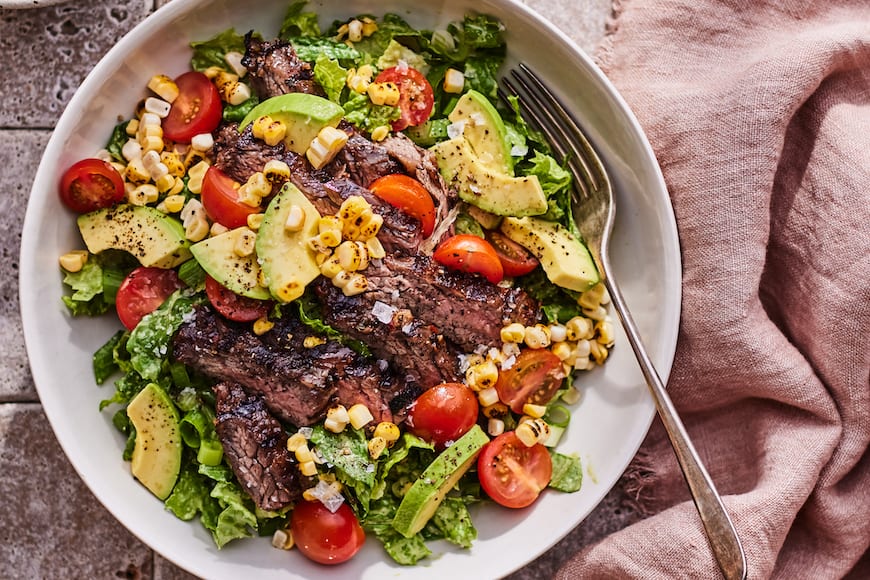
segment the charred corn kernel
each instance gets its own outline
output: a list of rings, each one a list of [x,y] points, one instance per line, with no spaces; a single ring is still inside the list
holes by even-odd
[[[605,285],[601,282],[599,282],[586,291],[582,292],[577,302],[583,309],[594,309],[602,304],[602,299],[606,290]]]
[[[372,459],[377,459],[383,452],[387,446],[387,442],[383,438],[375,436],[367,442],[367,446],[369,455]]]
[[[371,208],[370,204],[361,196],[357,195],[353,195],[348,197],[342,202],[337,215],[344,225],[354,221],[366,210]]]
[[[154,136],[147,136],[139,142],[142,145],[143,151],[151,151],[151,150],[159,152],[163,150],[165,143],[162,137]]]
[[[304,445],[307,447],[308,440],[302,433],[296,432],[288,438],[287,443],[287,451],[294,453],[299,448]]]
[[[371,237],[365,241],[366,250],[370,259],[381,259],[385,257],[386,253],[384,248],[380,241],[377,237]]]
[[[550,343],[549,327],[541,324],[537,324],[533,326],[525,328],[524,339],[524,343],[530,348],[535,349],[546,348]]]
[[[141,206],[156,202],[159,197],[159,192],[156,186],[149,184],[143,184],[138,186],[127,194],[127,202],[133,205]]]
[[[607,358],[609,354],[609,350],[603,345],[597,341],[589,341],[592,360],[593,358],[597,364],[603,364]]]
[[[332,419],[329,418],[325,419],[323,424],[325,429],[329,431],[337,434],[343,432],[347,425],[347,423],[341,423]]]
[[[357,19],[352,19],[348,24],[348,39],[352,42],[360,42],[363,37],[363,23]]]
[[[145,99],[144,110],[147,112],[155,114],[162,119],[167,117],[171,107],[170,103],[162,99],[153,97],[149,97]]]
[[[240,257],[246,257],[250,256],[254,253],[255,249],[256,234],[251,230],[245,227],[236,235],[236,239],[234,243],[233,250],[236,255]]]
[[[255,231],[259,229],[263,221],[264,217],[264,213],[256,213],[252,214],[249,214],[246,219],[246,223],[249,228]]]
[[[398,440],[401,434],[399,427],[395,423],[384,421],[375,426],[374,436],[383,438],[388,443],[392,443]]]
[[[378,142],[382,141],[389,135],[390,131],[390,127],[387,125],[381,125],[372,130],[370,137],[373,141]]]
[[[138,131],[139,124],[139,120],[135,118],[129,120],[125,128],[125,133],[131,137],[135,137]]]
[[[192,242],[198,242],[205,238],[209,232],[209,225],[207,220],[203,216],[198,216],[197,218],[190,221],[185,227],[185,237]]]
[[[160,117],[143,109],[140,114],[137,136],[150,135],[158,135],[162,136],[161,121]]]
[[[81,271],[88,259],[88,252],[83,250],[77,250],[66,253],[60,256],[59,263],[62,268],[67,271],[73,273]]]
[[[190,220],[197,217],[204,217],[205,213],[204,207],[200,201],[195,199],[189,199],[180,212],[180,217],[185,225]]]
[[[326,126],[319,132],[317,136],[310,144],[306,152],[306,157],[311,164],[315,169],[319,169],[332,160],[335,156],[344,146],[348,139],[348,134],[341,130],[330,126]]]
[[[523,422],[517,426],[515,432],[518,439],[527,447],[531,447],[546,440],[550,434],[550,429],[548,424],[540,418],[536,418]]]
[[[225,71],[221,71],[216,74],[212,80],[218,90],[222,100],[232,105],[238,105],[246,101],[251,95],[250,89],[246,84],[239,81],[239,76]]]
[[[306,218],[306,214],[304,208],[303,208],[297,204],[292,204],[289,209],[287,218],[284,225],[285,230],[289,232],[296,232],[301,231],[304,226]]]
[[[371,81],[371,74],[367,76],[362,73],[362,66],[359,70],[351,68],[348,71],[346,78],[346,84],[349,89],[360,94],[365,94]]]
[[[371,422],[374,418],[368,407],[362,404],[355,404],[348,409],[349,422],[354,429],[359,429]]]
[[[141,157],[130,160],[125,170],[124,175],[125,179],[132,183],[140,183],[148,181],[150,179],[150,175],[142,162]]]
[[[589,370],[593,368],[595,364],[593,360],[588,357],[576,359],[573,365],[574,370]]]
[[[607,309],[603,306],[599,306],[593,309],[582,308],[581,310],[584,315],[590,319],[596,321],[600,321],[605,319],[607,315]]]
[[[262,129],[262,139],[267,145],[272,146],[277,145],[283,141],[287,132],[287,125],[283,122],[274,120]]]
[[[315,263],[320,267],[329,259],[332,257],[332,253],[323,253],[319,252],[315,254]]]
[[[321,234],[318,234],[309,238],[308,243],[309,248],[318,253],[329,254],[331,253],[331,246],[327,245],[323,240]]]
[[[464,88],[465,77],[464,73],[456,69],[449,68],[445,73],[443,88],[446,93],[453,93],[455,94],[462,93]]]
[[[597,339],[601,344],[608,345],[612,344],[614,339],[613,332],[613,325],[611,321],[606,319],[596,323],[594,328],[597,334]]]
[[[505,424],[503,420],[496,418],[489,418],[487,426],[487,431],[490,436],[495,437],[504,433],[505,428]]]
[[[573,356],[574,350],[570,343],[564,342],[557,342],[551,349],[554,355],[558,357],[560,361],[565,361]]]
[[[352,272],[359,270],[368,262],[367,251],[364,244],[360,244],[352,241],[344,241],[335,249],[335,254],[342,269]]]
[[[168,173],[176,177],[183,177],[185,173],[185,167],[180,155],[172,151],[164,151],[160,153],[160,161],[167,167]]]
[[[565,326],[561,324],[551,324],[549,327],[550,332],[550,336],[551,342],[555,343],[562,342],[567,340],[567,330]]]
[[[255,320],[253,324],[252,329],[255,334],[256,335],[260,336],[270,331],[274,326],[274,322],[270,321],[267,317],[263,316]]]
[[[241,63],[244,56],[241,52],[231,51],[224,54],[224,60],[234,73],[240,77],[244,77],[246,75],[247,71],[246,67]]]
[[[572,385],[561,395],[561,400],[567,404],[572,405],[578,403],[580,400],[582,395],[579,389]]]
[[[359,239],[363,240],[367,240],[377,236],[383,224],[383,217],[378,214],[373,214],[369,220],[360,227]]]
[[[278,529],[273,534],[271,542],[272,546],[275,548],[283,550],[291,550],[294,546],[294,542],[291,530],[287,529]]]
[[[500,337],[503,343],[518,343],[523,342],[525,335],[525,326],[520,323],[511,323],[500,330]]]
[[[540,405],[529,403],[523,404],[523,413],[533,418],[541,418],[546,414],[547,408],[545,405]]]
[[[361,241],[356,241],[355,243],[359,249],[360,255],[360,264],[357,270],[363,270],[367,268],[370,262],[370,259],[366,243]]]
[[[213,80],[221,73],[227,73],[222,67],[216,66],[210,66],[202,72],[211,80]]]
[[[372,103],[376,105],[382,105],[395,106],[398,104],[400,95],[397,83],[386,81],[388,82],[374,82],[369,85],[366,91]]]
[[[569,320],[566,324],[566,336],[568,341],[574,341],[591,338],[593,329],[592,323],[588,318],[577,316]]]
[[[111,163],[113,160],[111,153],[107,149],[103,148],[98,151],[95,155],[95,158],[99,159],[107,163]]]
[[[290,169],[286,162],[276,159],[270,159],[265,165],[262,171],[267,180],[274,184],[276,182],[289,180],[291,173]]]
[[[121,151],[122,155],[128,162],[142,157],[142,148],[137,140],[131,138],[123,145]]]
[[[485,357],[481,354],[473,353],[466,356],[465,359],[466,364],[466,368],[485,362]]]
[[[334,278],[338,274],[342,271],[342,269],[337,257],[333,255],[329,255],[326,259],[320,266],[321,274],[330,279]],[[318,254],[318,256],[324,255],[326,254]]]
[[[481,390],[478,394],[478,398],[480,405],[484,407],[488,407],[495,404],[499,402],[499,397],[498,392],[495,387],[491,387]]]
[[[307,442],[298,445],[294,451],[295,458],[301,463],[314,460],[314,457],[308,446]]]
[[[483,412],[486,417],[491,419],[494,418],[502,419],[508,416],[510,411],[507,405],[500,402],[490,405],[483,408]]]
[[[336,38],[337,40],[341,40],[347,36],[348,30],[348,25],[347,23],[340,25],[336,32]]]
[[[208,162],[205,156],[204,152],[202,152],[192,148],[190,148],[185,154],[184,159],[184,163],[185,167],[189,169],[199,164],[205,162],[208,166]]]
[[[250,188],[245,184],[238,189],[238,196],[237,198],[238,202],[251,207],[256,208],[260,206],[262,202],[262,197],[258,195]]]
[[[581,339],[576,342],[574,348],[573,356],[577,358],[581,358],[590,356],[591,350],[591,341],[585,339]]]
[[[202,133],[194,136],[191,140],[190,146],[197,151],[205,152],[209,151],[214,145],[214,139],[210,133]]]
[[[501,349],[505,359],[501,361],[503,365],[510,357],[515,357],[520,354],[520,348],[518,344],[513,342],[508,342],[503,345]]]
[[[309,462],[299,463],[299,469],[301,474],[308,477],[314,477],[317,473],[317,467],[315,461],[307,461]]]
[[[326,339],[321,337],[313,336],[307,336],[303,341],[303,346],[306,348],[312,348],[326,343]]]
[[[155,179],[155,185],[160,193],[167,193],[173,189],[176,185],[177,179],[176,177],[168,173],[166,173],[160,177]]]
[[[245,186],[248,190],[249,194],[262,198],[268,196],[272,190],[272,185],[262,172],[256,172],[247,179]]]
[[[465,375],[468,386],[476,391],[481,391],[490,387],[494,386],[498,378],[498,369],[494,361],[486,360],[485,361],[471,366],[467,369]]]
[[[352,273],[350,279],[342,289],[343,294],[348,297],[360,294],[364,292],[368,289],[368,280],[364,275],[357,273]]]
[[[369,17],[362,17],[362,33],[363,37],[367,37],[371,35],[378,30],[378,26],[375,20]]]
[[[321,217],[318,221],[318,232],[323,233],[329,231],[333,231],[340,232],[342,228],[343,224],[340,218],[336,216],[327,215]]]
[[[345,423],[349,423],[349,418],[347,410],[344,405],[339,404],[329,408],[327,411],[327,418],[331,418],[334,420]]]
[[[165,75],[155,75],[148,82],[147,87],[165,101],[172,103],[177,97],[179,93],[179,90],[175,82],[169,77]]]
[[[217,222],[215,222],[211,225],[209,233],[212,237],[220,235],[229,231],[229,228]]]
[[[341,230],[327,230],[319,234],[320,242],[329,248],[334,248],[340,245],[342,236]]]
[[[265,129],[271,125],[274,121],[271,116],[267,115],[262,115],[254,120],[251,125],[252,136],[257,139],[263,139]]]

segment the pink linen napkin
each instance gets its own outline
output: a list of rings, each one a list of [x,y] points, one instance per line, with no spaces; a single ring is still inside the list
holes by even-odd
[[[597,55],[601,65],[636,113],[655,150],[671,194],[680,235],[684,268],[681,330],[669,391],[731,514],[746,551],[750,578],[870,578],[870,383],[870,46],[870,2],[866,0],[616,0],[612,27]],[[639,507],[651,516],[576,554],[559,573],[559,578],[714,578],[720,575],[663,429],[657,421],[629,470]]]

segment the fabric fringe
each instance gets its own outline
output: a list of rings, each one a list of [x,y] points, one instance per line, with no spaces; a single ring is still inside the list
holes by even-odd
[[[606,73],[610,67],[613,50],[613,38],[619,27],[619,20],[624,8],[624,0],[612,0],[611,5],[611,12],[605,24],[605,35],[593,52],[593,59],[598,66]]]
[[[656,488],[657,473],[654,468],[651,455],[642,447],[627,468],[622,477],[622,487],[625,495],[623,500],[627,507],[631,509],[643,517],[647,517],[659,511],[654,507],[659,503],[660,498],[656,497]]]

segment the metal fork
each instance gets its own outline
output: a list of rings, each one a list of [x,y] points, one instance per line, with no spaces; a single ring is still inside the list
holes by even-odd
[[[733,524],[709,475],[702,463],[669,396],[641,340],[639,333],[617,284],[611,275],[608,253],[608,244],[615,218],[615,205],[610,182],[601,160],[581,130],[576,119],[528,66],[521,64],[502,80],[505,90],[500,89],[501,98],[507,101],[508,93],[517,97],[522,107],[523,117],[547,137],[559,161],[567,164],[574,177],[574,191],[572,197],[574,218],[601,275],[647,383],[695,503],[715,557],[725,577],[729,579],[743,579],[747,575],[745,554]]]

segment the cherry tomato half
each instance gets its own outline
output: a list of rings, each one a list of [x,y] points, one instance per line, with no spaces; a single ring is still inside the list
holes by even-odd
[[[501,505],[511,508],[522,508],[531,505],[548,485],[552,476],[552,461],[548,451],[541,443],[528,448],[517,437],[513,430],[500,435],[485,445],[478,459],[478,476],[482,487],[489,497]]]
[[[423,236],[427,238],[431,235],[435,224],[435,210],[434,203],[430,194],[418,180],[403,174],[392,174],[381,177],[371,184],[370,189],[376,196],[420,221]]]
[[[201,201],[206,212],[210,219],[217,222],[230,229],[234,229],[246,225],[248,216],[259,212],[261,208],[248,206],[239,201],[238,191],[239,185],[233,180],[215,167],[211,166],[207,171],[203,181],[201,193]]]
[[[172,293],[184,286],[174,270],[150,267],[137,267],[124,280],[119,287],[116,298],[116,309],[120,320],[127,329],[133,330],[143,317],[157,309]]]
[[[61,199],[66,206],[78,213],[85,213],[99,209],[109,207],[121,201],[124,197],[124,182],[119,172],[110,164],[102,160],[94,158],[88,158],[79,161],[71,166],[62,176],[59,189]]]
[[[176,78],[175,82],[179,90],[179,96],[173,101],[168,115],[162,122],[163,133],[165,138],[172,141],[183,143],[189,143],[194,136],[203,133],[211,133],[218,125],[222,116],[222,106],[219,93],[213,83],[205,74],[195,71],[190,71]]]
[[[347,503],[342,503],[334,514],[319,501],[301,501],[294,507],[291,518],[291,529],[294,542],[305,556],[314,561],[323,564],[337,564],[347,561],[359,551],[365,540],[365,534],[354,513]]]
[[[431,114],[434,103],[434,95],[432,87],[424,75],[414,68],[406,66],[397,66],[383,70],[376,78],[376,82],[394,82],[398,87],[400,96],[398,105],[401,111],[401,117],[392,122],[392,129],[399,132],[409,126],[416,126],[425,122]]]
[[[502,265],[494,248],[485,240],[472,234],[461,234],[450,237],[438,246],[433,254],[433,258],[439,263],[449,268],[461,271],[479,274],[494,284],[501,281],[504,274]]]
[[[531,272],[539,265],[539,261],[523,246],[515,242],[500,232],[492,231],[488,231],[485,236],[495,250],[503,267],[504,275],[513,277],[525,275]]]
[[[509,369],[500,371],[496,385],[500,400],[511,407],[514,413],[523,414],[523,406],[527,403],[539,405],[547,404],[561,385],[566,376],[561,360],[548,349],[524,349],[518,354],[514,363]]]
[[[250,322],[267,315],[272,305],[270,301],[259,300],[239,295],[223,286],[210,276],[206,276],[205,287],[206,294],[211,304],[221,315],[230,320],[241,322]]]
[[[422,439],[433,444],[439,449],[444,449],[449,442],[455,441],[471,429],[478,417],[478,400],[470,388],[458,383],[442,383],[431,388],[420,395],[411,407],[406,423],[411,432]]]

